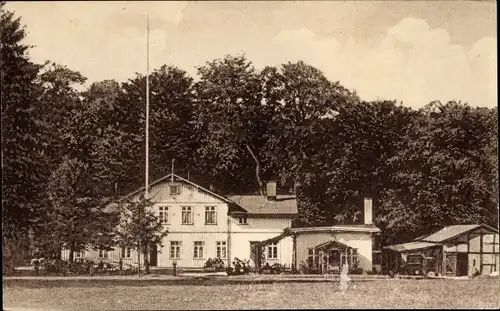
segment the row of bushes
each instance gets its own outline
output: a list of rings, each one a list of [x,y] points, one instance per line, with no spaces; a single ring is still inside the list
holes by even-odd
[[[124,265],[123,262],[115,263],[108,263],[100,261],[97,265],[93,260],[77,260],[72,263],[61,259],[48,259],[43,258],[39,259],[33,259],[30,264],[34,266],[35,274],[39,274],[41,270],[45,274],[54,274],[61,273],[64,275],[69,273],[74,274],[90,274],[90,275],[107,273],[108,274],[131,274],[137,269],[130,265]]]
[[[250,260],[241,260],[237,258],[233,261],[232,265],[226,268],[223,260],[219,258],[211,259],[210,257],[205,263],[203,270],[205,272],[217,272],[226,270],[228,275],[243,274],[247,274],[251,272],[255,272],[255,268],[250,265]],[[285,267],[279,263],[271,264],[267,263],[262,267],[260,268],[259,272],[265,274],[280,274],[285,272]]]
[[[372,270],[365,270],[357,266],[354,266],[350,268],[348,274],[355,275],[363,275],[361,274],[374,275],[379,274],[379,270],[378,272],[374,267]],[[320,268],[311,268],[304,262],[302,262],[299,267],[299,268],[298,272],[302,274],[320,274],[322,273]]]

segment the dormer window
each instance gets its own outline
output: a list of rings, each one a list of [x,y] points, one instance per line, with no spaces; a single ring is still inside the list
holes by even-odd
[[[247,216],[239,216],[238,221],[239,219],[239,224],[247,224]]]
[[[176,184],[171,184],[173,185],[169,185],[169,191],[170,195],[179,195],[180,193],[180,186]]]

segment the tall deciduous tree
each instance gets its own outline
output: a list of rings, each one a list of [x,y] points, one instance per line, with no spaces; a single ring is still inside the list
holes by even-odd
[[[0,21],[1,37],[1,79],[0,83],[1,91],[1,133],[2,137],[1,152],[2,180],[2,226],[3,264],[4,272],[11,272],[16,261],[27,255],[29,247],[28,231],[35,226],[39,217],[38,202],[41,190],[47,176],[42,166],[43,136],[44,129],[35,111],[38,104],[37,99],[41,90],[35,80],[41,67],[31,62],[28,54],[30,47],[23,43],[27,30],[22,26],[21,19],[16,17],[13,13],[4,9],[5,2],[0,4],[1,11]]]
[[[291,180],[303,184],[307,184],[309,180],[303,180],[309,170],[312,163],[311,159],[318,150],[323,147],[319,141],[323,132],[322,119],[335,116],[342,107],[350,105],[359,101],[355,93],[349,91],[338,83],[329,81],[320,70],[304,63],[304,62],[282,64],[279,68],[267,67],[261,73],[263,101],[268,107],[268,113],[273,117],[268,123],[272,126],[267,134],[266,146],[268,162],[277,169],[283,183]]]
[[[199,162],[196,157],[196,151],[199,147],[197,137],[192,124],[192,109],[193,97],[192,86],[193,80],[183,71],[173,66],[163,66],[151,73],[150,78],[149,133],[150,137],[149,142],[150,174],[153,179],[170,172],[171,160],[176,158],[176,169],[182,171],[194,170],[194,166]],[[135,163],[128,164],[129,170],[126,176],[131,177],[144,176],[145,140],[145,76],[138,76],[122,85],[123,92],[119,100],[120,104],[115,113],[114,119],[119,123],[118,127],[128,144],[126,153]],[[125,181],[137,187],[137,179]]]
[[[378,221],[392,237],[409,238],[420,235],[447,225],[474,223],[484,223],[495,225],[497,220],[497,210],[491,199],[491,173],[485,170],[486,148],[490,131],[483,111],[455,102],[444,103],[434,102],[425,107],[414,120],[401,141],[398,154],[389,160],[390,165],[394,168],[393,185],[381,199],[381,211]]]
[[[129,247],[137,250],[138,254],[143,253],[145,260],[145,273],[149,274],[149,251],[153,245],[157,245],[162,246],[163,238],[168,235],[168,231],[163,226],[162,220],[158,218],[152,209],[154,203],[150,200],[142,196],[136,201],[131,201],[118,204],[118,208],[121,213],[120,222],[116,229],[116,233],[118,244],[122,247]]]
[[[40,163],[42,146],[44,142],[40,134],[44,131],[35,112],[40,89],[35,80],[41,67],[34,64],[29,60],[28,53],[30,46],[24,45],[22,42],[26,34],[25,29],[21,24],[20,18],[16,18],[14,14],[3,9],[4,3],[2,3],[1,24],[2,33],[1,38],[2,63],[1,70],[1,107],[2,129],[2,194],[3,236],[12,234],[19,230],[25,230],[30,226],[36,212],[36,199],[45,176]]]
[[[38,78],[38,81],[42,87],[43,91],[39,99],[40,103],[37,108],[36,112],[40,117],[45,127],[44,138],[44,142],[45,148],[44,153],[46,161],[45,167],[49,169],[55,169],[64,155],[69,153],[68,145],[64,139],[69,123],[72,119],[73,115],[82,109],[81,96],[77,88],[83,84],[86,80],[81,74],[66,67],[52,62],[47,62],[42,69]]]
[[[196,96],[196,102],[194,120],[196,130],[200,133],[201,146],[198,156],[204,160],[204,170],[212,176],[225,179],[225,190],[229,192],[242,187],[246,189],[259,189],[262,194],[263,182],[263,176],[261,159],[262,153],[262,131],[265,127],[260,124],[263,116],[262,111],[260,79],[253,65],[243,56],[228,56],[209,62],[197,69],[201,80],[195,84]],[[249,167],[253,167],[251,182],[247,184],[249,178],[243,178]],[[235,189],[229,186],[237,184],[241,185]]]
[[[89,247],[110,249],[112,245],[113,231],[117,219],[115,214],[105,211],[102,202],[94,196],[89,186],[89,174],[88,165],[76,159],[65,157],[52,175],[47,186],[48,206],[45,231],[40,236],[42,248],[55,250],[50,245],[64,247],[70,251],[69,261],[73,263],[73,253]],[[55,253],[59,252],[56,246]]]

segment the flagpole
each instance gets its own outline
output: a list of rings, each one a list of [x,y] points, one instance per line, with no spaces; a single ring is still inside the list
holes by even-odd
[[[149,35],[149,13],[147,13],[147,33],[146,56],[146,114],[145,119],[146,117],[145,138],[145,149],[146,147],[145,154],[145,198],[148,199],[149,174],[149,92]]]
[[[146,102],[145,125],[146,123],[145,130],[145,198],[148,199],[149,174],[149,13],[147,13],[147,24],[146,60]],[[141,264],[140,255],[142,250],[141,246],[141,242],[139,239],[138,244],[138,251],[137,255],[138,263],[138,275],[140,278],[140,272]]]

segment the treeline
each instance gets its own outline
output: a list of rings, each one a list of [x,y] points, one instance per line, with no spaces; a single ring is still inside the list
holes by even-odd
[[[150,181],[169,173],[174,158],[176,172],[215,186],[222,193],[240,192],[259,193],[265,180],[276,179],[282,191],[297,191],[300,214],[295,221],[295,225],[325,225],[361,222],[362,198],[368,196],[374,199],[375,224],[382,229],[385,243],[404,240],[446,225],[462,223],[485,223],[498,226],[497,108],[474,108],[460,102],[433,102],[418,110],[406,107],[395,101],[366,101],[337,82],[329,81],[321,71],[303,62],[290,63],[258,70],[243,56],[228,55],[199,67],[196,81],[180,68],[165,65],[150,74]],[[107,227],[101,213],[102,206],[116,195],[126,193],[143,185],[145,149],[145,76],[138,74],[122,84],[112,80],[96,82],[83,91],[79,91],[86,78],[78,72],[54,63],[34,64],[29,57],[29,47],[21,43],[26,34],[20,19],[2,9],[1,23],[2,33],[1,97],[2,101],[2,220],[5,253],[6,238],[16,245],[30,232],[39,239],[50,235],[49,244],[74,238],[92,239],[93,226]]]

